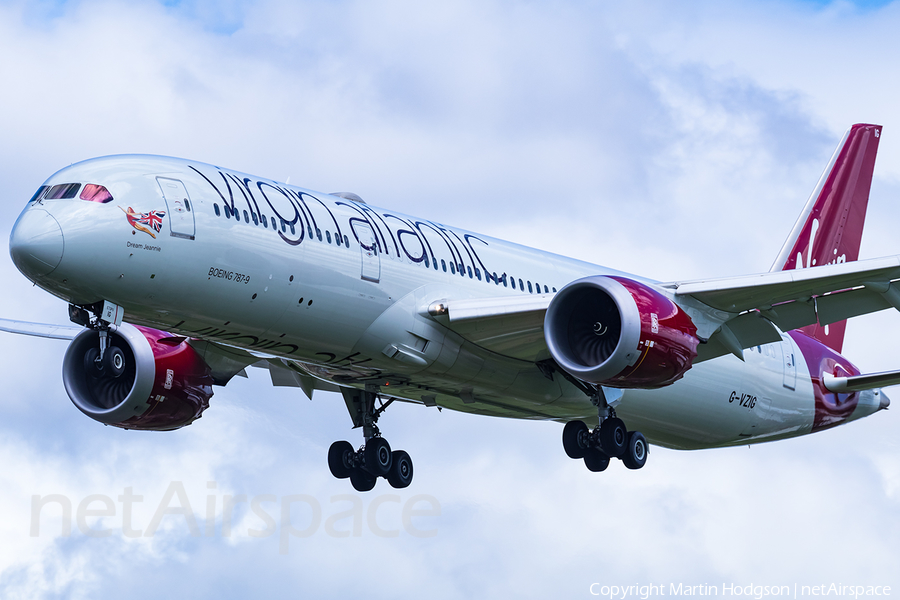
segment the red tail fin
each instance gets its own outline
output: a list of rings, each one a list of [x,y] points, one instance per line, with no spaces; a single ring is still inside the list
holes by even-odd
[[[857,261],[876,155],[882,127],[868,124],[855,124],[848,130],[817,185],[774,264],[771,271],[796,269],[828,264]],[[842,349],[846,320],[825,326],[811,325],[801,330],[838,352]]]

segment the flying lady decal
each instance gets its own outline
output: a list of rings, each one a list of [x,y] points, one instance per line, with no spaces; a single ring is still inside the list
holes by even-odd
[[[165,211],[151,211],[147,213],[137,213],[129,206],[127,210],[119,206],[119,208],[125,212],[128,222],[135,229],[146,233],[155,239],[157,235],[153,232],[160,233],[162,225],[162,220],[165,215]]]

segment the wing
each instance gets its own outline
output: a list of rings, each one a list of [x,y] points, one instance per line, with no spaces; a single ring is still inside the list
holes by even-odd
[[[708,341],[701,346],[699,360],[705,360],[730,352],[740,356],[740,349],[780,340],[780,334],[772,325],[784,332],[817,323],[822,326],[853,317],[890,308],[900,309],[900,255],[863,261],[721,279],[666,283],[661,286],[674,292],[674,299],[691,315],[698,327],[698,335]]]
[[[779,271],[728,278],[664,283],[657,285],[688,313],[698,328],[698,335],[705,343],[700,344],[698,362],[730,353],[742,357],[741,349],[781,340],[781,333],[815,323],[825,325],[853,317],[890,308],[900,309],[900,256],[785,271]],[[549,356],[543,333],[543,319],[553,295],[454,300],[442,300],[431,305],[428,312],[437,320],[466,339],[489,350],[518,359],[537,361]]]
[[[249,366],[267,369],[274,386],[299,387],[310,400],[315,390],[332,391],[341,391],[338,386],[315,377],[305,370],[303,364],[257,352],[252,352],[208,340],[191,338],[187,340],[209,366],[215,384],[224,386],[235,376],[247,377],[245,369]],[[4,319],[0,319],[0,331],[30,336],[64,340],[72,340],[85,329],[81,326],[48,324]]]
[[[468,340],[484,348],[502,355],[534,362],[549,357],[543,333],[544,314],[552,299],[552,294],[494,297],[436,302],[429,307],[429,314],[442,324]]]
[[[13,320],[0,319],[0,331],[25,335],[54,339],[71,340],[85,328],[79,326],[69,325],[58,325],[37,323]]]

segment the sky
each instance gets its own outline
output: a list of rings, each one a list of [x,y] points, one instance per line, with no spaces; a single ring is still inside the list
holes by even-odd
[[[900,176],[899,2],[799,1],[537,1],[381,2],[0,0],[0,237],[4,238],[33,191],[58,168],[94,156],[132,152],[186,157],[322,191],[353,191],[373,204],[666,281],[767,271],[844,131],[857,121],[884,125],[860,258],[898,254]],[[751,447],[683,452],[653,447],[646,468],[632,472],[617,464],[596,475],[563,454],[558,424],[477,417],[411,405],[392,406],[379,423],[392,445],[412,454],[415,482],[403,491],[381,484],[365,495],[330,477],[324,457],[334,439],[360,440],[338,395],[272,388],[264,371],[217,389],[204,418],[178,432],[127,432],[91,421],[70,404],[59,373],[66,342],[1,335],[0,366],[5,387],[0,406],[0,598],[198,597],[541,598],[588,598],[604,586],[692,585],[729,586],[887,585],[900,594],[900,412],[893,410],[813,436]],[[865,372],[900,368],[890,340],[900,334],[900,315],[889,311],[852,320],[843,352]],[[29,283],[0,252],[0,318],[66,323],[66,305]]]

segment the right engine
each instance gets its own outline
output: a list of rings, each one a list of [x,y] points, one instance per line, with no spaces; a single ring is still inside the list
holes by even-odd
[[[213,381],[209,367],[184,338],[171,336],[165,332],[123,323],[109,332],[109,345],[106,352],[113,360],[98,361],[100,334],[95,330],[87,329],[74,338],[65,355],[63,363],[63,380],[68,395],[78,409],[97,421],[120,428],[163,431],[177,429],[194,422],[209,405]]]
[[[566,285],[552,300],[546,312],[544,324],[544,336],[551,355],[562,369],[583,381],[619,388],[656,388],[668,385],[681,378],[692,365],[698,343],[695,326],[688,315],[674,302],[658,290],[643,283],[622,277],[595,276],[581,279]]]

